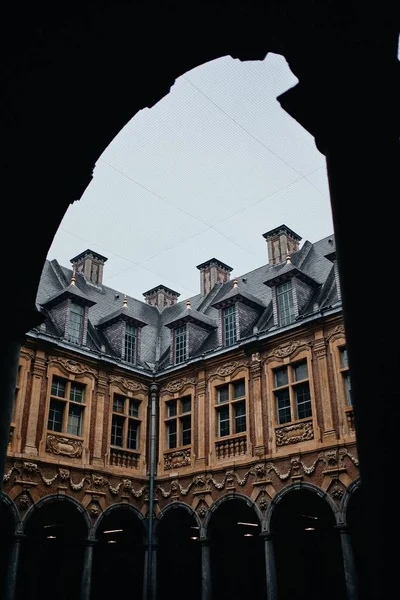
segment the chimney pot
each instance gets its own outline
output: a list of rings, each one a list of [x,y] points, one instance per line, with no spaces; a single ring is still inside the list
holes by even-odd
[[[287,257],[299,250],[299,243],[302,238],[287,226],[284,224],[263,234],[263,236],[266,240],[268,245],[268,264],[275,264],[286,261]]]
[[[230,280],[230,274],[233,269],[229,266],[215,258],[213,258],[197,266],[200,271],[200,284],[201,294],[204,295],[208,294],[217,283],[224,283]]]

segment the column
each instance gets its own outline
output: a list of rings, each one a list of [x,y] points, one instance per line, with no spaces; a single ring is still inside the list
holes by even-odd
[[[143,595],[142,593],[143,600],[155,600],[157,596],[157,543],[153,540],[151,549],[152,555],[152,561],[151,576],[149,580],[149,546],[147,543],[144,550],[144,563],[143,586]]]
[[[13,600],[16,596],[17,581],[18,573],[19,561],[20,555],[21,543],[25,536],[22,534],[15,534],[12,543],[10,550],[6,578],[5,577],[4,600]]]
[[[196,390],[197,402],[197,430],[196,434],[197,442],[197,447],[196,466],[204,466],[205,468],[206,462],[205,431],[205,403],[206,385],[204,377],[204,371],[199,374],[203,377],[197,384]]]
[[[318,375],[320,395],[323,415],[323,424],[322,441],[334,442],[338,439],[334,429],[329,379],[328,373],[326,341],[323,337],[323,332],[320,330],[315,333],[315,340],[313,348],[313,353],[317,360]]]
[[[263,422],[262,395],[261,382],[261,362],[258,353],[252,355],[252,361],[250,369],[251,394],[250,399],[253,401],[249,403],[253,405],[254,411],[255,442],[255,454],[260,456],[265,453]]]
[[[260,535],[264,538],[265,553],[266,575],[267,600],[278,600],[276,568],[274,549],[272,536],[271,533],[264,532]]]
[[[14,339],[5,332],[5,336],[2,336],[2,341],[0,351],[0,369],[1,373],[0,380],[0,441],[1,445],[0,450],[0,488],[1,490],[5,466],[6,455],[10,434],[10,427],[16,389],[19,359],[21,344],[20,340]]]
[[[104,460],[102,454],[103,437],[104,417],[105,398],[107,387],[107,380],[104,373],[100,372],[97,384],[96,403],[95,432],[93,454],[93,465],[104,466]]]
[[[93,567],[93,556],[95,540],[86,540],[86,543],[84,551],[83,566],[82,572],[81,587],[81,594],[80,596],[81,600],[90,600],[91,592],[92,569]]]
[[[200,538],[199,542],[201,546],[201,600],[211,600],[212,596],[211,566],[210,557],[210,540],[206,538]]]
[[[45,354],[43,351],[37,350],[35,358],[33,362],[33,370],[32,385],[30,401],[29,413],[26,442],[24,448],[24,452],[33,455],[38,455],[38,449],[36,445],[36,438],[41,391],[42,385],[46,370],[45,358]]]
[[[347,525],[342,524],[339,527],[342,551],[347,596],[347,600],[357,600],[358,594],[357,578],[351,539]]]

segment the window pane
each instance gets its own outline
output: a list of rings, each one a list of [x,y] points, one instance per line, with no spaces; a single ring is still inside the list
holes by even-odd
[[[235,433],[240,433],[246,431],[246,413],[245,402],[241,402],[234,405],[235,427]]]
[[[187,445],[191,444],[191,416],[186,416],[181,419],[181,437],[182,435],[181,445]]]
[[[68,339],[75,343],[80,343],[82,338],[83,322],[84,309],[83,306],[77,304],[71,303],[70,310],[69,320],[68,325]]]
[[[178,447],[177,446],[177,422],[178,421],[174,420],[167,423],[167,446],[169,449]]]
[[[139,423],[135,421],[130,420],[128,424],[128,428],[127,445],[128,449],[135,450],[138,448],[138,435]]]
[[[69,410],[67,432],[74,435],[79,436],[81,435],[81,427],[82,423],[83,407],[70,404]]]
[[[181,412],[183,413],[190,412],[191,410],[191,397],[189,396],[181,399]]]
[[[297,411],[297,418],[302,419],[300,418],[310,417],[312,414],[311,403],[311,399],[309,387],[309,383],[307,383],[296,386],[295,391]]]
[[[229,419],[229,406],[224,407],[218,410],[218,434],[220,437],[225,436],[230,434]]]
[[[278,423],[281,424],[286,423],[291,421],[290,400],[289,390],[285,388],[285,390],[275,393],[276,403],[277,407],[277,411]]]
[[[174,401],[168,402],[167,407],[167,411],[168,417],[172,417],[177,415],[177,404],[176,400]]]
[[[65,380],[61,379],[57,377],[53,377],[52,381],[51,394],[51,395],[61,397],[65,397]]]
[[[123,429],[124,417],[113,415],[112,419],[111,438],[111,445],[116,446],[123,447]]]
[[[136,361],[136,328],[128,324],[127,323],[125,333],[125,355],[124,357],[127,362],[134,364]]]
[[[223,324],[224,344],[227,346],[231,345],[235,343],[237,339],[236,324],[236,308],[234,304],[229,307],[223,309]]]
[[[292,286],[291,282],[287,282],[277,287],[277,297],[278,307],[279,321],[281,326],[289,324],[293,322],[295,317],[293,298]]]
[[[52,431],[61,432],[62,430],[62,425],[63,415],[65,404],[62,402],[54,400],[51,400],[49,412],[49,415],[47,428]]]
[[[174,340],[175,348],[174,346],[175,360],[175,364],[180,364],[186,360],[186,326],[182,326],[175,329],[174,336]]]
[[[288,384],[288,372],[287,367],[286,367],[279,369],[275,370],[274,374],[275,376],[275,387],[280,387]]]
[[[229,389],[227,385],[219,388],[218,389],[217,395],[218,403],[220,403],[227,402],[229,399]]]
[[[299,381],[308,378],[308,373],[307,364],[308,363],[304,362],[303,363],[299,363],[295,365],[294,366],[294,375],[295,381]]]
[[[239,398],[245,396],[245,381],[244,379],[233,383],[233,397],[235,398]]]
[[[347,350],[346,348],[342,348],[341,350],[340,348],[341,367],[343,368],[347,368],[349,367],[348,362],[348,357]]]
[[[348,372],[347,373],[343,373],[344,382],[347,405],[352,406],[351,384],[350,375]]]
[[[113,408],[113,412],[124,413],[125,407],[125,398],[121,396],[117,395],[114,395]]]
[[[75,402],[83,402],[84,398],[84,392],[85,386],[82,384],[77,383],[72,381],[71,385],[70,394],[70,400],[74,401]]]
[[[130,399],[129,402],[129,416],[138,418],[139,416],[139,411],[140,403],[138,400]]]

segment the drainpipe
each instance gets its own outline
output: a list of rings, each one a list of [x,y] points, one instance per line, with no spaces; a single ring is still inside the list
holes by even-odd
[[[147,541],[147,569],[146,596],[147,600],[155,600],[155,563],[153,553],[154,546],[153,533],[154,492],[154,486],[156,471],[157,428],[157,420],[159,392],[159,386],[155,383],[150,384],[150,422],[149,469],[149,499],[148,518]]]

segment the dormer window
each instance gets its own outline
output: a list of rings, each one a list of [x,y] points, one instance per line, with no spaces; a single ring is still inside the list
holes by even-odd
[[[174,360],[175,364],[181,364],[186,360],[187,356],[187,333],[186,326],[180,326],[175,329],[174,334]]]
[[[83,331],[84,307],[82,305],[71,302],[68,326],[68,332],[67,334],[68,340],[79,345],[82,341]]]
[[[278,311],[279,325],[284,326],[294,322],[295,318],[295,311],[293,297],[292,283],[293,282],[289,281],[277,286],[276,291]]]
[[[124,359],[128,362],[132,364],[136,364],[137,332],[137,328],[127,323],[125,331],[125,342]]]
[[[222,310],[223,341],[225,346],[229,346],[234,344],[237,340],[236,315],[236,305],[232,304],[231,306],[227,307]]]

